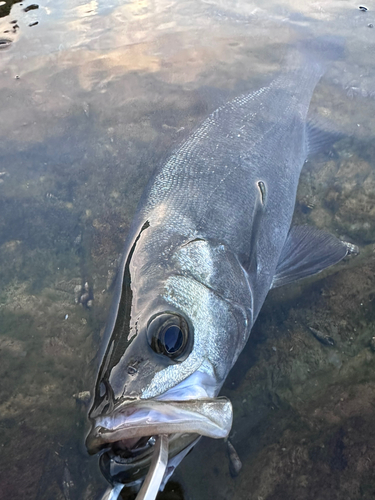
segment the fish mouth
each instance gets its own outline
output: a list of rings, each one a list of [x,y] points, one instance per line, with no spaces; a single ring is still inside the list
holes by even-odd
[[[129,483],[144,477],[150,464],[156,438],[160,434],[168,434],[169,448],[169,461],[180,454],[184,456],[201,436],[206,436],[217,439],[227,437],[231,428],[233,415],[231,402],[224,397],[181,400],[160,400],[156,399],[124,401],[109,414],[99,417],[93,422],[93,426],[86,440],[86,446],[89,454],[95,454],[103,450],[100,460],[100,467],[103,474],[110,483],[116,482]]]

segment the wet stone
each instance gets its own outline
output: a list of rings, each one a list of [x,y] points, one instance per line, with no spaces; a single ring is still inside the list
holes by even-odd
[[[5,38],[0,38],[0,49],[4,49],[9,47],[11,45],[12,41],[12,40]]]
[[[77,402],[83,403],[84,404],[88,404],[90,400],[91,396],[91,395],[90,391],[83,391],[73,395],[73,398],[75,398]]]
[[[351,238],[356,242],[370,243],[375,241],[375,174],[371,165],[366,161],[357,158],[343,161],[335,177],[333,185],[326,194],[325,205],[333,214],[333,224],[338,232]]]
[[[228,439],[227,444],[227,449],[229,461],[229,470],[232,477],[237,477],[240,472],[242,468],[242,463],[234,447],[230,441]]]
[[[29,12],[27,11],[39,9],[39,5],[35,4],[32,4],[23,9],[24,11],[25,12]]]
[[[331,337],[312,327],[308,327],[310,331],[317,340],[324,345],[329,346],[334,346],[335,342],[334,341]]]

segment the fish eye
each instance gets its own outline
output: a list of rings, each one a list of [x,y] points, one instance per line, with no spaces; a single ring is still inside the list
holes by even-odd
[[[185,357],[189,338],[189,328],[185,319],[181,316],[174,314],[161,314],[152,319],[148,326],[148,335],[151,347],[156,353],[165,355],[175,360],[182,360],[181,357]]]

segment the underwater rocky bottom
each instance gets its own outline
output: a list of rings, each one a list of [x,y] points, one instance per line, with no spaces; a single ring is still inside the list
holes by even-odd
[[[204,438],[179,467],[160,499],[227,499],[278,500],[293,498],[299,500],[372,499],[375,495],[375,369],[375,173],[369,158],[374,156],[372,143],[353,151],[352,144],[342,141],[333,156],[304,170],[297,199],[295,223],[312,224],[360,246],[361,255],[350,257],[322,275],[270,292],[246,347],[228,378],[222,392],[234,403],[234,423],[230,438],[243,464],[241,472],[234,479],[230,474],[226,443]],[[119,250],[130,221],[128,202],[134,207],[139,192],[126,202],[126,193],[111,201],[104,212],[91,215],[83,199],[77,196],[77,202],[68,204],[46,197],[40,182],[27,200],[5,200],[0,219],[7,239],[0,242],[1,281],[0,306],[1,387],[0,392],[0,499],[19,498],[62,500],[94,499],[105,486],[97,466],[97,457],[87,457],[83,444],[87,427],[85,402],[75,394],[93,389],[94,360],[110,301],[109,289]],[[97,185],[95,177],[84,189],[95,192]],[[16,227],[29,231],[23,241],[17,232]],[[54,232],[62,219],[65,231]],[[29,218],[24,225],[24,204]],[[123,498],[132,497],[124,490]]]

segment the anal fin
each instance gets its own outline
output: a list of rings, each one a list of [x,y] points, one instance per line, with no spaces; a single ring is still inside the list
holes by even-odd
[[[310,157],[325,150],[330,148],[335,142],[343,138],[344,134],[338,130],[333,127],[327,120],[319,119],[316,117],[313,119],[310,118],[306,125],[307,137],[307,145],[308,157]]]
[[[310,226],[293,226],[290,230],[280,256],[275,275],[272,284],[272,289],[318,273],[342,260],[349,253],[353,253],[348,243],[340,241],[338,238],[328,233]]]

